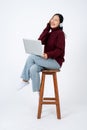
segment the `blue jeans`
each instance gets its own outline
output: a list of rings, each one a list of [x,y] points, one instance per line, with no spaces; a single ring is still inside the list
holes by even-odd
[[[32,86],[33,92],[38,91],[39,91],[40,87],[40,76],[39,72],[41,72],[41,70],[46,69],[59,69],[60,67],[60,66],[57,62],[56,60],[50,58],[46,59],[45,59],[42,57],[34,55],[29,55],[29,56],[26,62],[22,73],[21,78],[25,80],[29,80],[31,77],[32,82]]]

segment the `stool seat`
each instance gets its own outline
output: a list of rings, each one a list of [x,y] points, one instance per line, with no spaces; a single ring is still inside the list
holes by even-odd
[[[57,72],[61,71],[58,69],[50,69],[52,70],[48,69],[50,70],[42,70],[42,72],[48,74],[56,72]]]
[[[58,87],[57,78],[56,73],[60,71],[61,70],[55,69],[44,69],[46,70],[42,70],[42,75],[40,89],[39,99],[38,110],[37,118],[40,119],[41,118],[42,106],[43,105],[48,105],[53,104],[51,105],[56,105],[57,118],[60,119],[61,119],[60,108],[59,100]],[[56,97],[43,97],[44,93],[44,91],[45,77],[47,75],[53,75],[54,90],[55,96]]]

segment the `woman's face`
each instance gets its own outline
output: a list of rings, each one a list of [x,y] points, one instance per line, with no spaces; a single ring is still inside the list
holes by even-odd
[[[59,16],[57,15],[56,15],[52,17],[50,21],[50,24],[51,28],[55,28],[59,26],[60,22]]]

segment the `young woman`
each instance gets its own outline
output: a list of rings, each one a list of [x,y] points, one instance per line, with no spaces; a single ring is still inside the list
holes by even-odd
[[[61,23],[62,23],[64,18],[63,17],[61,14],[55,14],[51,19],[44,30],[43,31],[39,38],[37,38],[43,42],[41,43],[45,45],[44,48],[44,53],[42,57],[34,55],[29,55],[29,56],[24,67],[21,77],[22,79],[21,88],[22,88],[28,84],[30,82],[28,82],[31,77],[32,82],[32,86],[33,92],[39,91],[40,87],[40,76],[39,72],[40,72],[44,69],[60,69],[60,66],[61,68],[63,61],[64,63],[65,46],[65,36],[63,31],[63,27],[61,27]]]

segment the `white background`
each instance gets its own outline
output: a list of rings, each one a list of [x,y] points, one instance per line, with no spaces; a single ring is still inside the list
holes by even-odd
[[[87,9],[87,0],[72,0],[74,1],[66,0],[43,0],[45,1],[37,0],[38,1],[32,0],[0,0],[0,110],[0,120],[1,120],[0,124],[1,130],[20,129],[24,130],[29,128],[37,130],[42,129],[44,130],[48,128],[44,127],[47,125],[49,129],[53,129],[55,124],[55,129],[59,128],[62,130],[66,127],[66,129],[87,129],[86,123],[87,115],[87,79],[86,81],[87,75],[87,60],[86,56],[87,40],[87,19],[86,15]],[[53,108],[51,113],[51,108],[47,109],[47,113],[42,114],[46,116],[39,121],[36,119],[38,99],[37,96],[32,91],[31,87],[27,87],[23,90],[17,93],[17,86],[20,80],[20,75],[27,57],[25,53],[22,39],[25,38],[37,39],[49,20],[55,13],[62,13],[64,17],[64,21],[63,25],[64,27],[64,31],[66,35],[66,44],[65,63],[64,63],[60,73],[58,75],[59,86],[60,100],[62,114],[62,118],[64,117],[61,122],[57,125],[56,115],[54,112],[52,116]],[[75,113],[78,113],[77,117],[76,117]],[[79,119],[83,118],[83,122]],[[75,122],[79,120],[79,124]],[[49,83],[49,79],[48,77],[48,85]],[[53,123],[51,127],[51,122]],[[80,122],[84,124],[83,126]],[[73,125],[74,122],[76,125]],[[86,115],[85,119],[84,115]],[[71,121],[69,125],[69,121]],[[73,120],[77,119],[76,121]]]

